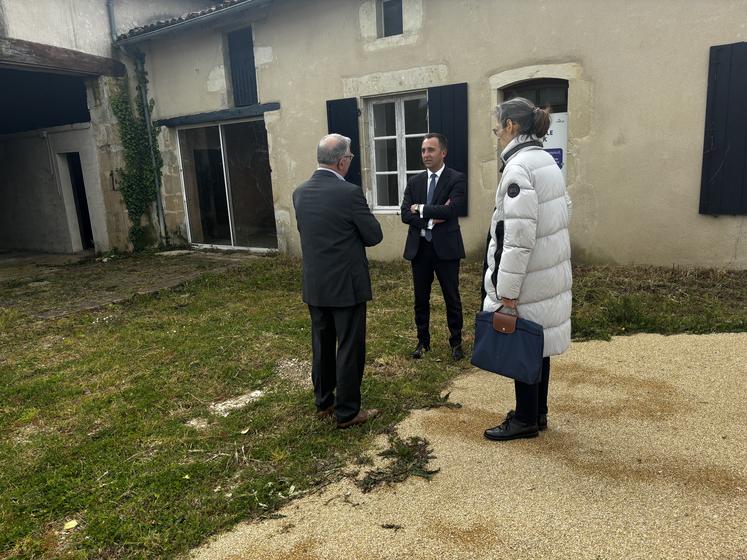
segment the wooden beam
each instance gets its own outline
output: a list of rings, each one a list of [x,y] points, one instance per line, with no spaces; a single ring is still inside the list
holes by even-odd
[[[164,126],[171,127],[209,123],[219,122],[261,116],[266,112],[280,109],[280,104],[276,102],[240,107],[216,111],[168,118],[159,120],[154,123],[157,126]]]
[[[123,63],[113,59],[64,48],[17,39],[12,39],[0,37],[0,66],[11,67],[21,69],[88,76],[108,75],[113,76],[123,76],[126,72],[126,68]]]

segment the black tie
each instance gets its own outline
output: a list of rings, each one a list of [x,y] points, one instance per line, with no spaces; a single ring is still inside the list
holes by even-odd
[[[432,202],[433,196],[436,186],[437,180],[437,176],[434,172],[433,174],[431,174],[429,186],[427,192],[426,204],[430,205]],[[426,227],[425,235],[426,241],[432,241],[432,231]]]

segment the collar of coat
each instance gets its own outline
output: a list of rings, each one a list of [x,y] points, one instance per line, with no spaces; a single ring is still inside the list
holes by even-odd
[[[501,165],[499,172],[503,172],[508,161],[513,155],[525,148],[530,147],[543,147],[543,143],[535,136],[531,135],[522,135],[515,138],[508,144],[501,154]]]

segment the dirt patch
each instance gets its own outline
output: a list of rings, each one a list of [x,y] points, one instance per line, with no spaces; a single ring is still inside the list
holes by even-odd
[[[249,393],[224,401],[210,405],[210,409],[215,414],[226,418],[232,411],[243,408],[249,404],[258,400],[266,393],[260,390],[256,390]]]
[[[150,294],[179,286],[207,272],[217,272],[240,265],[248,259],[259,258],[251,255],[210,253],[196,251],[172,256],[167,254],[119,255],[100,258],[85,257],[69,258],[54,258],[48,255],[34,255],[22,258],[0,260],[0,307],[13,308],[32,316],[44,319],[59,317],[80,311],[97,309],[109,304],[124,302],[136,295]]]
[[[293,358],[289,359],[282,359],[277,362],[274,370],[278,377],[298,388],[312,388],[311,373],[311,363],[307,360]]]

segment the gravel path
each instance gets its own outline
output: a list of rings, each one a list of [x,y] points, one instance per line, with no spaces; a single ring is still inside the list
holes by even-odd
[[[697,336],[636,335],[605,342],[575,343],[567,354],[552,361],[549,430],[536,439],[499,443],[483,440],[482,430],[499,422],[514,400],[511,381],[476,370],[454,381],[450,401],[462,403],[463,408],[416,411],[399,426],[401,436],[420,435],[431,441],[436,457],[430,465],[441,469],[431,482],[417,478],[363,495],[349,480],[328,487],[319,495],[305,497],[287,505],[279,519],[242,524],[192,553],[195,559],[315,560],[320,559],[503,559],[691,559],[747,560],[747,434],[745,427],[747,372],[747,333]]]

